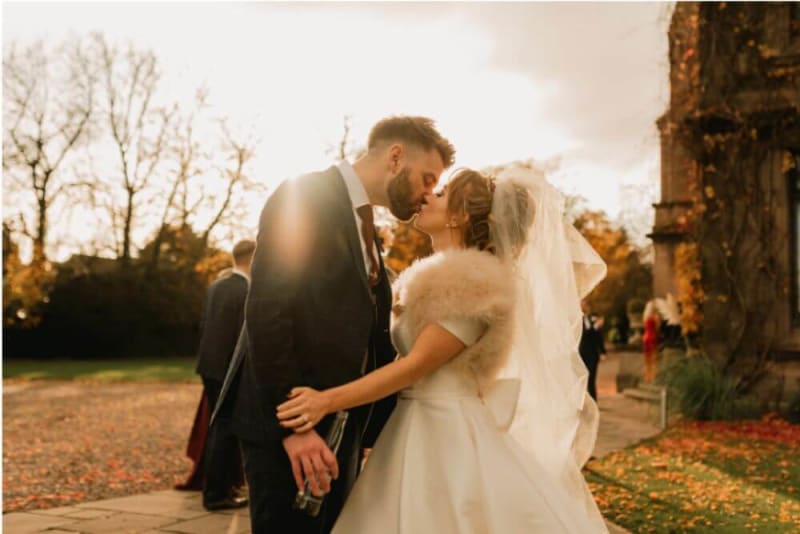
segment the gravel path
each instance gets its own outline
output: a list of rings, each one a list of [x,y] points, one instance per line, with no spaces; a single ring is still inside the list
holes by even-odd
[[[185,456],[185,448],[202,387],[198,384],[154,383],[94,383],[47,381],[23,382],[8,380],[3,382],[3,512],[54,507],[169,488],[189,473],[191,463]]]

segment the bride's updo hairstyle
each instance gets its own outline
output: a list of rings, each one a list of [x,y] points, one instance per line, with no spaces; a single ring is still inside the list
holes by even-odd
[[[492,206],[494,190],[494,180],[477,171],[469,169],[458,170],[447,184],[448,200],[447,212],[452,215],[460,216],[467,215],[467,220],[461,228],[464,246],[468,248],[474,248],[491,251],[489,219]]]
[[[447,210],[449,214],[466,215],[468,219],[462,228],[463,242],[465,247],[498,254],[497,243],[493,242],[492,224],[494,224],[492,211],[495,198],[496,188],[495,179],[475,170],[469,169],[458,170],[448,184],[448,203]],[[506,231],[511,242],[505,244],[504,248],[511,247],[514,257],[518,254],[527,237],[528,230],[533,220],[534,206],[527,189],[514,183],[504,184],[504,189],[511,187],[512,198],[508,199],[511,205],[505,207],[505,211],[511,211],[514,223]]]

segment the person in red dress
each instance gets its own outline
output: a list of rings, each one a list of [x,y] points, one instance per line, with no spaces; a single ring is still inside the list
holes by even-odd
[[[655,302],[651,300],[647,304],[644,311],[643,318],[644,331],[642,340],[645,366],[644,379],[645,383],[652,383],[655,377],[657,361],[658,328],[660,317],[656,309]]]

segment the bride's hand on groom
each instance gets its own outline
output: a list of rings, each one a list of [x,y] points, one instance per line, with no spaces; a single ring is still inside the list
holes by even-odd
[[[320,392],[308,387],[298,387],[292,389],[289,395],[289,400],[278,406],[277,411],[277,416],[282,427],[291,429],[299,433],[306,432],[314,428],[330,410],[328,399],[324,392]]]

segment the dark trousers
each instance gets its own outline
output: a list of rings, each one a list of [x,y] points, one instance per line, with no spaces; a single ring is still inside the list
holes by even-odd
[[[241,441],[245,472],[249,489],[251,528],[253,534],[276,534],[280,533],[305,534],[325,534],[331,531],[357,476],[360,463],[360,446],[361,428],[348,421],[337,458],[340,471],[339,479],[331,482],[331,491],[325,498],[320,514],[314,518],[292,508],[297,489],[291,470],[291,466],[281,440],[259,443],[246,440]],[[326,434],[320,433],[323,440]]]
[[[205,479],[203,487],[203,496],[204,502],[211,502],[225,499],[231,496],[236,484],[236,474],[240,472],[241,456],[238,438],[230,431],[229,421],[223,419],[217,419],[208,431],[203,460],[205,471]],[[216,404],[222,385],[220,381],[203,377],[204,388],[211,410]]]
[[[583,354],[582,352],[581,357],[589,372],[587,389],[591,397],[596,401],[597,399],[596,383],[599,360],[600,355],[596,353],[588,354]]]

